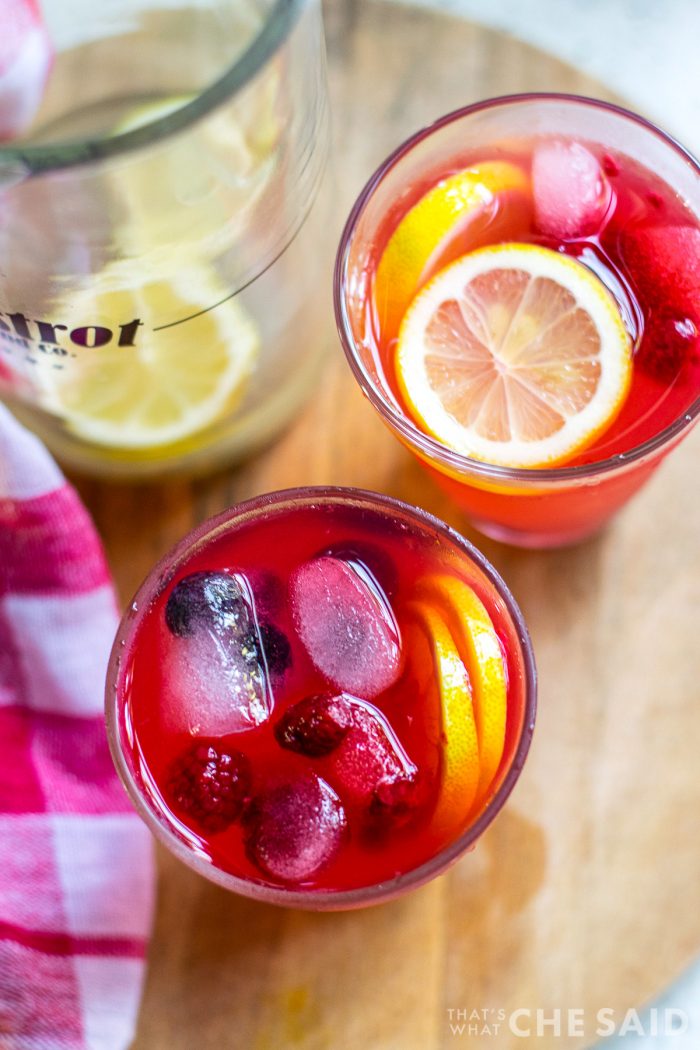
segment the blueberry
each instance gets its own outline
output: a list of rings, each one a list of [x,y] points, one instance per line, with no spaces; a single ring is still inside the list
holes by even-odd
[[[292,663],[291,647],[288,638],[280,629],[270,622],[265,622],[260,625],[259,632],[259,642],[262,648],[268,671],[271,675],[282,676]]]
[[[250,611],[240,586],[235,577],[221,572],[202,571],[193,573],[179,580],[171,592],[165,610],[165,619],[170,632],[180,637],[190,637],[201,627],[209,627],[218,631],[229,630],[238,636],[250,632]]]

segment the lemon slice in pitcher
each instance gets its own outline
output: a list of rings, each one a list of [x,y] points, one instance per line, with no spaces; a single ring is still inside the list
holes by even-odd
[[[179,272],[172,261],[187,253],[189,261],[214,259],[239,246],[239,237],[254,238],[257,207],[274,174],[281,125],[278,113],[279,76],[273,68],[246,93],[245,105],[232,104],[205,115],[186,129],[142,149],[110,172],[110,184],[119,218],[115,235],[124,255],[138,257],[161,275]],[[113,134],[125,133],[154,122],[187,105],[195,96],[181,95],[146,102],[131,108],[113,130]]]
[[[134,284],[132,275],[124,275],[121,264],[112,264],[99,273],[94,286],[71,297],[69,303],[57,305],[56,312],[69,331],[86,323],[103,328],[104,345],[71,348],[74,358],[64,370],[41,370],[45,406],[60,415],[75,434],[97,444],[122,449],[146,449],[181,441],[212,424],[240,400],[259,351],[259,333],[253,320],[235,299],[226,299],[226,290],[203,269],[187,271],[181,279],[157,280]],[[128,323],[113,331],[110,321],[116,316]]]

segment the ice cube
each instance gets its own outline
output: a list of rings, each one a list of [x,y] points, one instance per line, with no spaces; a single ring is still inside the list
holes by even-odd
[[[611,192],[610,185],[596,157],[580,143],[551,140],[538,145],[533,157],[532,174],[536,228],[543,234],[557,238],[574,238],[594,231],[601,223],[610,204]]]
[[[315,875],[338,854],[346,829],[346,818],[340,799],[326,781],[312,773],[295,782],[282,784],[255,799],[247,820],[247,849],[252,860],[263,872],[277,879],[287,882],[301,883]]]
[[[696,314],[700,309],[700,230],[695,226],[670,225],[634,228],[624,233],[621,239],[622,256],[637,289],[645,301],[646,306],[678,311],[681,316]]]
[[[217,572],[198,572],[181,579],[170,592],[165,611],[165,626],[163,630],[162,689],[162,715],[164,724],[172,731],[188,732],[194,735],[219,736],[252,728],[268,718],[272,704],[272,696],[263,658],[263,642],[244,578]]]
[[[323,556],[306,563],[297,570],[291,582],[293,617],[297,631],[314,664],[332,685],[340,690],[371,699],[393,684],[399,676],[401,659],[400,632],[387,599],[370,576],[363,577],[353,563],[329,556]]]
[[[253,728],[268,718],[272,704],[272,697],[254,643],[233,638],[223,638],[212,629],[206,629],[189,638],[168,637],[164,643],[164,654],[161,667],[162,681],[162,716],[164,725],[171,731],[189,733],[193,735],[218,736]]]
[[[236,633],[244,635],[250,630],[251,613],[247,583],[243,577],[237,574],[218,571],[198,571],[183,577],[174,585],[168,598],[165,610],[165,619],[168,629],[177,637],[191,637],[201,629],[207,629],[220,633]]]

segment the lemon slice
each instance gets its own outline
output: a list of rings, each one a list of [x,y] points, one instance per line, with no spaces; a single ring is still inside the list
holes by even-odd
[[[454,835],[464,827],[477,795],[480,778],[480,768],[478,742],[471,689],[468,675],[454,639],[445,621],[427,602],[415,601],[407,605],[407,610],[415,619],[417,627],[428,642],[434,665],[434,676],[439,694],[441,714],[442,769],[439,793],[432,821],[433,828],[441,835]],[[407,651],[413,650],[409,628]]]
[[[64,370],[41,370],[44,405],[61,416],[74,433],[97,444],[120,449],[146,449],[178,442],[212,424],[239,401],[259,351],[259,333],[252,319],[234,299],[224,300],[227,292],[206,271],[190,270],[183,278],[139,283],[118,263],[101,270],[94,287],[71,297],[68,303],[56,305],[56,313],[70,329],[84,324],[86,318],[113,335],[106,345],[73,348],[74,358]],[[112,318],[128,323],[137,318],[139,326],[115,327]],[[120,339],[134,345],[119,346]]]
[[[416,297],[401,325],[396,360],[397,381],[412,414],[425,430],[453,451],[494,464],[515,467],[536,467],[560,464],[590,445],[618,414],[629,389],[632,371],[632,344],[613,298],[589,268],[565,255],[534,245],[513,243],[493,246],[470,253],[440,272]]]
[[[174,95],[142,103],[131,108],[121,120],[112,128],[112,135],[122,134],[160,119],[191,102],[196,95],[191,94]]]
[[[274,174],[282,125],[277,111],[280,88],[279,72],[273,67],[246,93],[245,104],[230,104],[200,118],[185,131],[144,148],[108,173],[114,199],[116,239],[122,255],[138,258],[161,276],[176,275],[184,263],[213,259],[235,247],[240,255],[244,255],[243,236],[254,240],[256,209]],[[130,109],[113,130],[113,134],[124,133],[159,119],[186,105],[194,96],[185,94],[147,102]]]
[[[480,772],[478,793],[482,798],[492,784],[500,766],[505,744],[507,705],[507,684],[502,650],[491,618],[481,599],[467,583],[453,576],[436,575],[421,579],[418,589],[420,596],[444,609],[448,625],[467,670],[471,687],[479,750]]]
[[[505,234],[506,223],[526,225],[532,206],[529,177],[521,167],[506,161],[490,161],[457,173],[441,181],[420,199],[405,215],[390,238],[379,263],[374,281],[374,294],[382,331],[391,338],[397,334],[401,319],[417,291],[428,277],[438,256],[443,266],[465,253],[465,247],[478,247],[478,236],[487,230],[490,240],[498,240],[502,226]],[[483,229],[478,229],[479,219],[483,220]]]

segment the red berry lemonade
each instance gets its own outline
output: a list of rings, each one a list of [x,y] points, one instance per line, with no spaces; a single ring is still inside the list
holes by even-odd
[[[107,701],[111,746],[128,791],[154,831],[182,858],[213,879],[250,896],[311,907],[347,907],[389,897],[436,874],[471,844],[498,810],[524,763],[534,716],[534,665],[522,617],[499,577],[473,548],[437,520],[388,498],[346,490],[312,490],[261,497],[202,527],[153,572],[124,620],[113,653]]]
[[[406,144],[374,177],[349,220],[338,260],[337,301],[341,335],[357,377],[383,416],[483,530],[500,537],[536,547],[571,541],[592,532],[629,497],[696,416],[700,395],[700,170],[692,158],[641,118],[589,100],[550,96],[524,96],[482,104],[447,118]],[[615,355],[629,359],[616,366],[621,377],[598,414],[567,443],[561,438],[574,416],[592,411],[598,385]],[[604,299],[617,316],[617,332],[590,323],[591,302]]]

